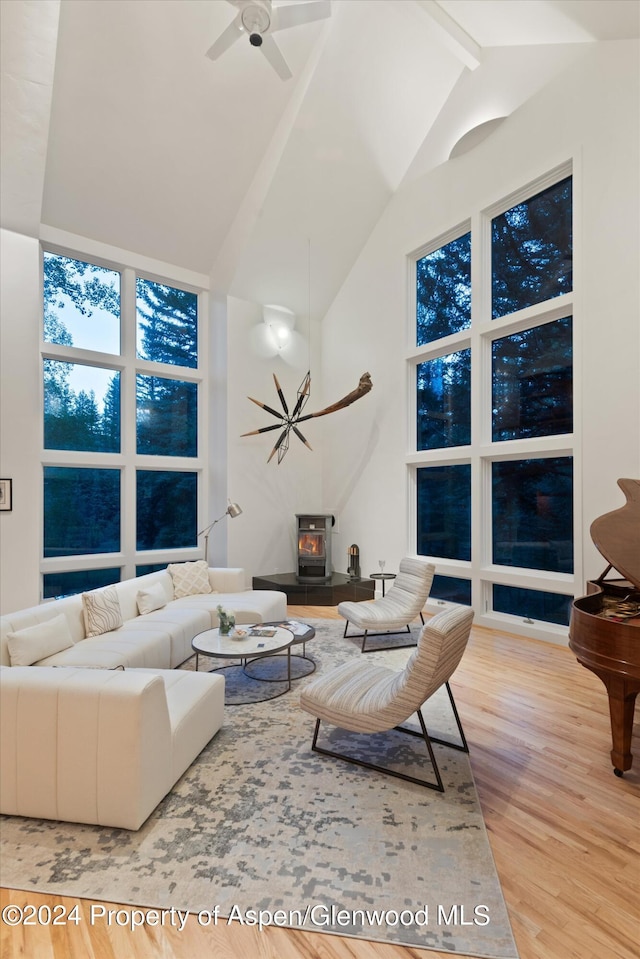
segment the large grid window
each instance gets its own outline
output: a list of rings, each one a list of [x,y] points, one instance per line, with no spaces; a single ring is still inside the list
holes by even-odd
[[[184,551],[195,550],[203,456],[201,402],[203,371],[199,355],[199,292],[140,276],[132,269],[110,267],[45,250],[43,260],[43,598],[85,590],[133,576],[138,568],[148,565],[162,566],[175,558],[195,558]]]
[[[409,428],[415,442],[408,465],[415,492],[415,551],[437,563],[432,596],[437,601],[469,602],[488,624],[516,620],[548,631],[567,626],[574,585],[574,456],[573,175],[565,168],[489,209],[474,211],[470,221],[414,256],[415,307],[408,364],[415,401]]]

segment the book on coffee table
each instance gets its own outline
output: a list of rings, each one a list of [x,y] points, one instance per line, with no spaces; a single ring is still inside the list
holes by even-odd
[[[272,637],[276,635],[278,629],[272,628],[252,628],[248,634],[252,637]]]
[[[279,624],[281,627],[289,630],[295,635],[301,636],[308,632],[309,628],[306,624],[293,620],[288,620]]]

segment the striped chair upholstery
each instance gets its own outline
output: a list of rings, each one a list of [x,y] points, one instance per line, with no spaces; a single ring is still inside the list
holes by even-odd
[[[346,621],[344,634],[346,638],[349,622],[363,632],[350,635],[362,637],[362,652],[376,651],[370,647],[366,648],[367,637],[374,635],[384,635],[405,630],[410,633],[410,623],[419,616],[424,624],[422,611],[429,595],[435,571],[435,566],[421,559],[405,558],[400,561],[398,574],[391,587],[384,597],[378,600],[358,602],[343,602],[338,605],[338,612]]]
[[[345,664],[314,680],[301,692],[300,706],[317,718],[312,746],[315,751],[384,772],[441,791],[445,791],[431,744],[437,742],[468,753],[468,748],[449,682],[466,649],[474,614],[470,608],[456,606],[433,617],[423,628],[416,648],[402,671],[395,671],[379,665],[362,666],[362,659]],[[321,720],[339,728],[359,733],[377,733],[395,728],[424,738],[436,778],[435,782],[418,779],[397,771],[319,747],[317,741]],[[460,745],[429,736],[420,707],[443,685],[445,685],[461,739]],[[421,732],[401,726],[414,712],[418,716]]]

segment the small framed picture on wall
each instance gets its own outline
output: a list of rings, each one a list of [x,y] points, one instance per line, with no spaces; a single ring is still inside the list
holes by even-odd
[[[8,511],[12,510],[12,479],[0,479],[0,511]]]

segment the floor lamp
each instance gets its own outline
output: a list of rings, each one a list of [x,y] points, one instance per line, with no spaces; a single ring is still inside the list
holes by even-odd
[[[241,507],[236,503],[231,503],[230,501],[229,505],[223,514],[209,525],[197,534],[198,538],[201,534],[205,534],[205,560],[208,564],[208,543],[210,533],[214,526],[228,515],[233,519],[242,513]]]

